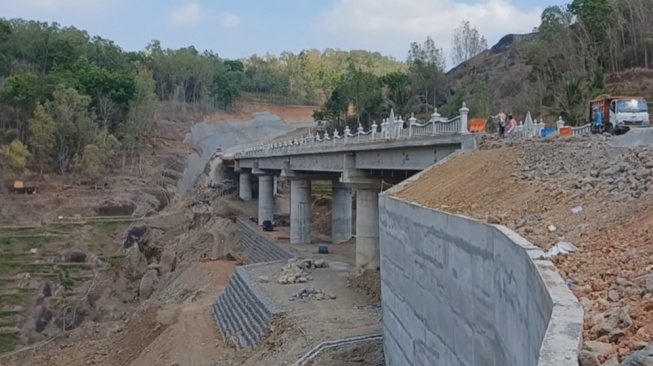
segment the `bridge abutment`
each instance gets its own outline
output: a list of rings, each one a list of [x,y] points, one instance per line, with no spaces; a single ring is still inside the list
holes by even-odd
[[[239,175],[239,197],[244,201],[251,201],[252,197],[252,190],[251,173],[242,171]]]
[[[291,190],[290,203],[290,244],[309,244],[311,241],[311,179],[290,179]]]
[[[352,189],[346,185],[338,182],[339,181],[333,181],[332,186],[332,220],[331,235],[332,243],[342,243],[351,239],[352,235],[352,219],[353,215],[352,208]]]

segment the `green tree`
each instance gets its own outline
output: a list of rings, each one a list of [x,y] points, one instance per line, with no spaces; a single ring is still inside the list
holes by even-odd
[[[29,146],[36,161],[40,166],[40,173],[42,176],[44,164],[47,163],[54,148],[56,140],[55,135],[56,129],[56,125],[53,119],[48,114],[45,108],[42,104],[38,103],[34,111],[34,115],[28,122],[29,141]]]
[[[31,156],[26,146],[22,144],[19,140],[14,140],[8,145],[0,147],[0,155],[8,168],[12,171],[16,173],[22,173],[26,170],[27,164],[27,159]]]
[[[472,116],[486,118],[491,115],[492,111],[492,103],[490,91],[487,84],[486,79],[484,75],[478,75],[475,79],[474,87],[473,92],[473,98],[470,112]]]
[[[89,96],[83,95],[73,88],[60,86],[55,91],[53,95],[53,100],[47,103],[46,108],[49,115],[54,119],[56,126],[56,149],[55,149],[57,165],[61,173],[66,173],[72,158],[81,153],[84,146],[91,142],[97,131],[97,127],[89,110],[91,99]]]

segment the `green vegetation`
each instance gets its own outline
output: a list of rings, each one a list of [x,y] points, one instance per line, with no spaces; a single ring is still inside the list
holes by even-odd
[[[19,335],[12,329],[6,329],[2,328],[0,331],[0,353],[3,353],[13,351],[19,343]]]
[[[0,303],[8,305],[21,305],[28,300],[33,291],[33,290],[29,289],[21,288],[6,294],[0,294]]]
[[[605,91],[605,75],[636,67],[649,68],[653,62],[653,9],[642,0],[573,0],[566,6],[552,6],[545,9],[535,42],[528,42],[518,53],[523,63],[512,62],[508,67],[528,67],[529,80],[506,80],[500,85],[489,85],[490,69],[471,67],[472,85],[461,85],[455,80],[444,80],[445,55],[430,37],[409,46],[406,61],[398,61],[375,52],[309,49],[298,53],[284,52],[279,55],[256,55],[240,60],[223,59],[211,51],[200,52],[192,46],[178,49],[166,49],[155,39],[141,52],[126,52],[113,42],[75,28],[35,21],[0,19],[0,161],[7,170],[17,173],[30,169],[53,169],[63,174],[73,170],[95,173],[102,166],[123,167],[139,155],[144,140],[154,134],[153,124],[159,116],[191,115],[218,109],[232,109],[237,97],[275,103],[320,105],[313,115],[317,122],[327,121],[327,128],[368,127],[388,114],[391,108],[406,118],[412,113],[424,121],[438,105],[440,114],[449,118],[457,113],[463,99],[470,105],[472,115],[483,116],[494,112],[504,96],[519,95],[512,103],[522,109],[559,114],[571,121],[579,121],[585,100]],[[487,49],[486,39],[468,22],[464,20],[454,33],[450,58],[454,64],[465,62]]]

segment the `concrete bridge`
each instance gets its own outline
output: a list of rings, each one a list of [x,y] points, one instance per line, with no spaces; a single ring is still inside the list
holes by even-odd
[[[273,220],[274,206],[274,188],[277,176],[290,180],[290,244],[310,244],[311,199],[311,180],[332,180],[332,243],[342,243],[352,238],[352,188],[356,190],[356,265],[359,272],[369,269],[379,269],[379,218],[378,195],[381,191],[383,183],[397,183],[440,161],[458,150],[476,149],[477,136],[467,132],[468,110],[464,103],[458,116],[452,119],[441,118],[436,111],[428,122],[419,124],[413,115],[406,121],[392,113],[378,126],[375,122],[367,132],[361,127],[353,134],[347,127],[341,136],[336,130],[332,137],[327,133],[279,143],[255,146],[234,155],[234,170],[240,174],[240,198],[247,201],[252,199],[252,175],[258,176],[258,222],[260,226],[265,220]]]
[[[406,365],[436,365],[577,366],[583,327],[583,309],[551,262],[543,258],[543,251],[506,227],[486,224],[473,219],[427,208],[392,196],[393,191],[419,177],[421,172],[461,150],[474,150],[477,146],[477,135],[468,132],[468,110],[464,102],[459,116],[449,120],[441,118],[436,112],[428,122],[420,123],[412,116],[406,121],[391,114],[389,118],[365,131],[360,126],[354,134],[348,128],[339,133],[310,136],[295,140],[252,147],[234,155],[234,168],[240,175],[240,197],[244,200],[252,200],[252,174],[258,177],[258,223],[273,219],[275,183],[279,176],[291,181],[290,240],[292,244],[308,244],[310,240],[311,180],[332,180],[332,243],[344,242],[352,238],[352,189],[356,189],[356,267],[359,272],[380,269],[384,352],[387,364]],[[533,123],[528,117],[526,124],[519,126],[518,133],[526,137],[539,136],[544,125]],[[384,182],[403,183],[381,193]]]

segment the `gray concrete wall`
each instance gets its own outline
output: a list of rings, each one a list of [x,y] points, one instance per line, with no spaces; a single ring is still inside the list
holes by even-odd
[[[262,263],[280,260],[286,260],[297,256],[297,254],[287,249],[276,243],[262,232],[262,229],[250,221],[244,218],[238,220],[238,224],[240,236],[240,246],[245,252],[247,263]]]
[[[537,259],[544,253],[517,234],[502,226],[491,226],[466,217],[445,213],[391,197],[392,192],[419,177],[413,177],[405,183],[379,196],[380,216],[381,284],[383,311],[384,348],[387,365],[531,366],[577,366],[582,334],[583,309],[550,261]]]
[[[228,283],[224,291],[215,301],[213,305],[213,313],[224,341],[231,340],[237,348],[242,348],[258,344],[266,337],[273,322],[285,313],[278,306],[252,277],[247,268],[254,265],[250,265],[237,268]]]

